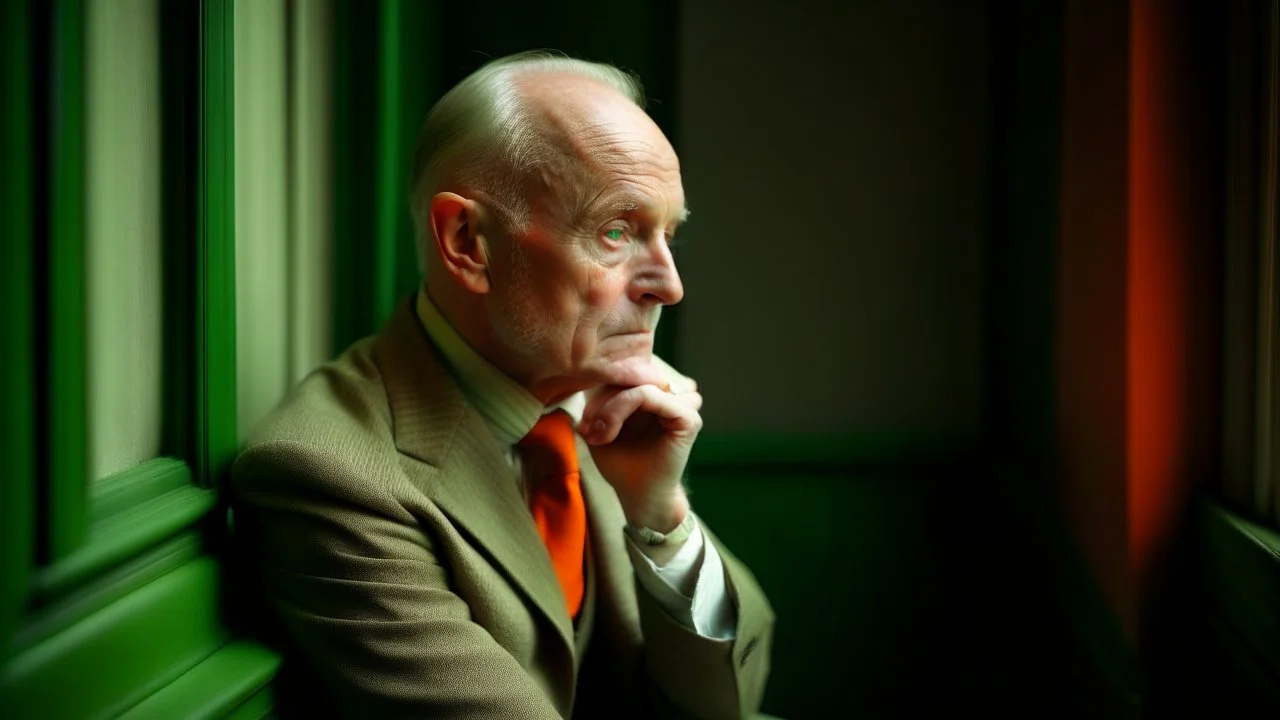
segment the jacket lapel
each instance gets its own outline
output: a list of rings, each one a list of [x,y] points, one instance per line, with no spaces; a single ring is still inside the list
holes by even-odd
[[[409,476],[438,507],[483,548],[558,632],[568,653],[573,654],[573,629],[554,570],[501,447],[478,412],[466,400],[413,313],[412,302],[402,304],[378,340],[375,352],[382,374],[392,415],[393,432],[398,450],[419,461]]]
[[[597,607],[618,613],[624,627],[638,628],[638,610],[634,588],[634,568],[626,549],[623,528],[626,522],[614,489],[603,477],[591,458],[589,446],[579,437],[577,443],[583,490],[592,541],[592,555]],[[638,645],[641,637],[637,634],[626,641]],[[597,615],[596,624],[601,624]]]

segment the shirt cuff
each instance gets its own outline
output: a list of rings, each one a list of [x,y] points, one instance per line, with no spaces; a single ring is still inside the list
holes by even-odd
[[[627,536],[627,546],[639,582],[671,617],[704,637],[719,640],[732,640],[736,632],[736,610],[727,594],[722,560],[713,544],[707,542],[695,516],[694,526],[688,538],[670,559],[660,566],[646,552],[646,548]]]

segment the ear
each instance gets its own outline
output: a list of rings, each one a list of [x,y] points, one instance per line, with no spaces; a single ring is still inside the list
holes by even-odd
[[[488,269],[488,254],[480,228],[481,207],[474,201],[451,192],[440,192],[430,199],[429,223],[443,267],[465,288],[476,294],[486,294],[490,288]]]

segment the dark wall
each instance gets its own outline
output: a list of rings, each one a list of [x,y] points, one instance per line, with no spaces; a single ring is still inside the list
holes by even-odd
[[[934,707],[981,708],[986,717],[1086,715],[1106,702],[1079,648],[1070,645],[1039,536],[1027,535],[1012,503],[1002,500],[988,467],[970,452],[929,458],[929,435],[977,436],[985,417],[986,246],[1000,209],[991,197],[991,79],[992,25],[985,3],[810,2],[785,4],[686,3],[681,17],[679,131],[683,176],[692,218],[677,254],[688,294],[676,313],[678,364],[701,382],[706,399],[704,437],[741,434],[781,450],[773,455],[740,442],[694,466],[692,500],[701,515],[754,571],[778,612],[773,671],[764,710],[786,717],[899,717]],[[897,436],[894,453],[877,440]]]
[[[443,3],[440,9],[443,87],[448,88],[490,59],[524,50],[551,49],[589,60],[607,62],[638,74],[645,87],[651,116],[670,134],[674,99],[677,19],[675,0],[599,2],[574,0],[552,3],[532,3],[515,0],[480,0],[466,3]]]
[[[774,457],[740,441],[694,467],[692,500],[701,515],[756,573],[778,612],[774,668],[764,710],[788,717],[901,717],[932,708],[980,709],[984,717],[1125,717],[1134,712],[1122,654],[1113,668],[1100,665],[1115,648],[1095,646],[1111,620],[1087,569],[1078,562],[1051,504],[1053,263],[1056,248],[1061,9],[1045,5],[1013,11],[996,3],[810,2],[787,4],[689,3],[682,14],[679,125],[684,183],[693,216],[678,255],[688,295],[677,312],[677,363],[700,381],[706,399],[704,437],[737,434],[773,448],[812,447],[820,458],[789,450]],[[970,438],[982,432],[991,442],[978,452],[933,453],[928,437]],[[896,437],[890,453],[881,438]]]
[[[980,421],[982,244],[987,223],[985,209],[987,17],[982,3],[926,2],[848,2],[742,3],[723,1],[685,4],[681,18],[679,130],[684,182],[692,218],[677,254],[688,294],[679,311],[678,361],[705,386],[707,428],[714,430],[872,432],[976,432]]]

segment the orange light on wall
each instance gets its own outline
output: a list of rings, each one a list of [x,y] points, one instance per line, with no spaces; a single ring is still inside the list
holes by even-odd
[[[1215,73],[1214,29],[1200,23],[1211,14],[1189,0],[1083,0],[1066,4],[1061,227],[1059,259],[1058,424],[1061,471],[1060,497],[1072,534],[1131,640],[1137,640],[1162,557],[1178,530],[1197,478],[1213,471],[1213,440],[1218,434],[1221,218],[1221,139],[1217,124],[1219,77]]]
[[[1181,111],[1188,99],[1170,71],[1177,65],[1178,37],[1169,26],[1171,13],[1156,0],[1132,0],[1130,25],[1129,204],[1127,305],[1129,310],[1127,341],[1127,475],[1130,566],[1139,587],[1147,577],[1150,562],[1169,533],[1187,493],[1186,430],[1189,403],[1185,369],[1188,350],[1184,330],[1189,321],[1186,300],[1187,261],[1195,225],[1188,217],[1195,195],[1185,144],[1185,128],[1180,126]]]

